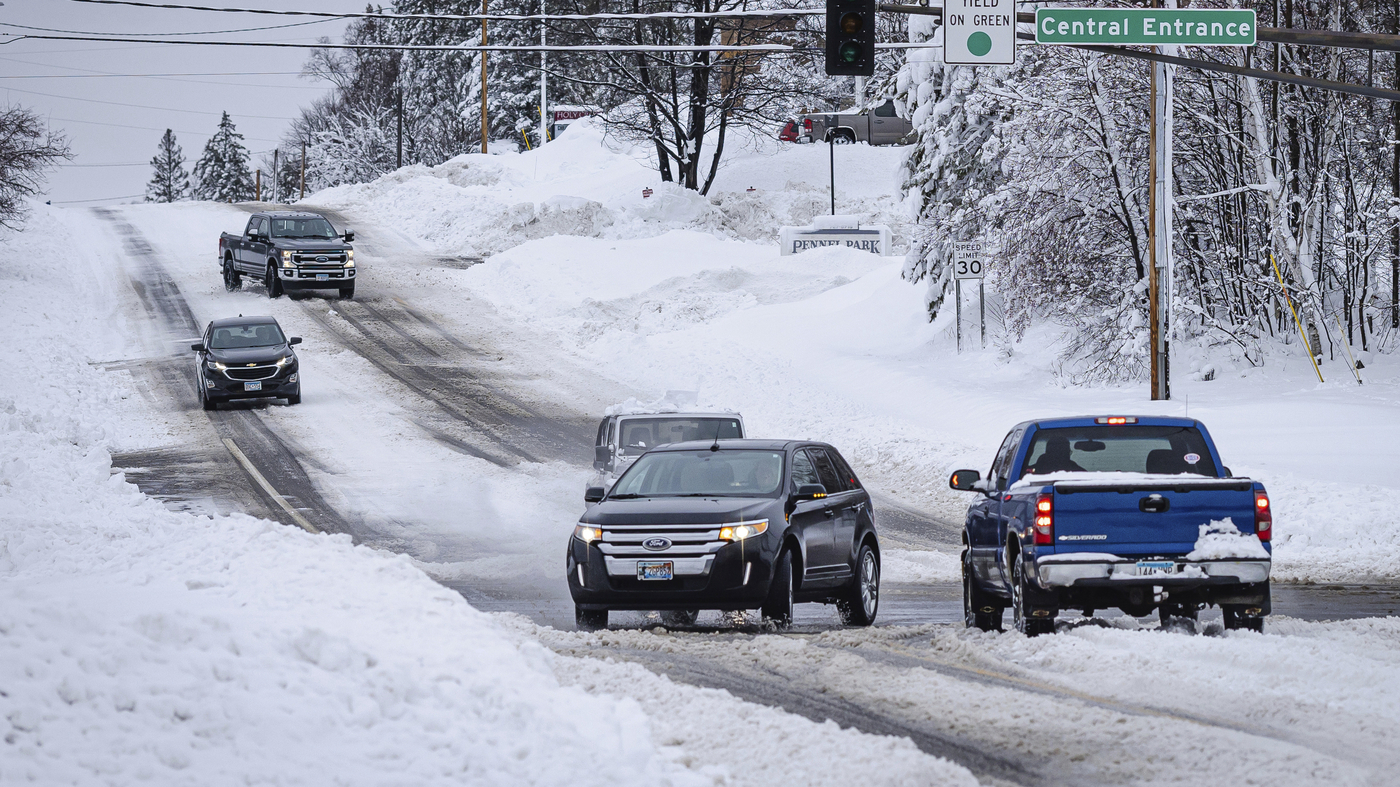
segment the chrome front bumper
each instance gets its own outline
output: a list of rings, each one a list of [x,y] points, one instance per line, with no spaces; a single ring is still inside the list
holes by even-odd
[[[1169,574],[1158,573],[1138,575],[1136,559],[1097,560],[1093,561],[1057,559],[1055,555],[1036,560],[1036,571],[1042,587],[1069,587],[1080,583],[1099,584],[1106,580],[1169,586],[1178,583],[1198,584],[1203,580],[1216,582],[1259,583],[1269,580],[1271,560],[1250,560],[1176,561],[1178,568],[1176,572]]]
[[[669,561],[673,563],[673,577],[696,576],[708,576],[714,560],[714,554],[697,557],[670,557],[663,553],[653,553],[649,555],[624,558],[604,556],[604,562],[608,576],[637,578],[637,564],[639,560],[648,562]]]

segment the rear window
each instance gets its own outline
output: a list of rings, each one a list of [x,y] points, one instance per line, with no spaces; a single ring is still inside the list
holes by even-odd
[[[1116,426],[1094,426],[1042,429],[1036,431],[1021,476],[1070,471],[1151,473],[1155,474],[1192,474],[1217,478],[1218,473],[1200,431],[1191,427],[1132,425]]]
[[[733,418],[676,418],[664,417],[632,418],[621,421],[621,450],[624,455],[639,455],[656,446],[692,440],[736,439],[743,437],[739,421]]]

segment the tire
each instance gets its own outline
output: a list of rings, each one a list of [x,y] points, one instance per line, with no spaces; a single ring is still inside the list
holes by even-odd
[[[290,406],[297,405],[301,403],[301,396],[299,392],[297,394],[286,397],[287,404]]]
[[[233,267],[231,259],[225,259],[223,266],[223,275],[226,291],[231,292],[240,290],[242,285],[241,276]]]
[[[1264,620],[1263,616],[1253,617],[1244,615],[1242,611],[1233,607],[1223,607],[1224,626],[1226,630],[1247,630],[1262,634],[1264,630]]]
[[[848,145],[855,144],[856,140],[848,133],[838,133],[833,135],[832,140],[833,143],[839,145]]]
[[[1002,626],[1004,607],[991,595],[977,587],[973,570],[969,560],[965,558],[962,564],[964,614],[966,628],[976,628],[983,631],[1000,631]]]
[[[576,605],[576,628],[581,631],[594,631],[606,629],[608,625],[608,610],[586,610]]]
[[[1034,637],[1043,634],[1054,634],[1054,618],[1035,618],[1028,615],[1027,580],[1024,574],[1023,560],[1018,550],[1013,556],[1012,573],[1012,598],[1013,620],[1015,629],[1028,637]]]
[[[1165,629],[1173,618],[1186,619],[1197,621],[1199,617],[1199,610],[1196,604],[1161,604],[1158,608],[1160,623]]]
[[[265,283],[268,297],[271,299],[279,298],[283,293],[283,289],[277,276],[276,268],[270,263],[267,268]]]
[[[761,614],[763,619],[771,622],[779,628],[787,628],[792,624],[794,580],[791,549],[784,549],[775,565],[768,595],[761,607]]]
[[[200,398],[203,411],[213,411],[217,409],[217,402],[209,397],[206,392],[201,391]]]
[[[660,612],[660,618],[663,624],[668,627],[687,627],[695,625],[700,610],[665,610]]]
[[[354,298],[355,288],[353,284],[351,286],[339,288],[339,299],[346,300]]]
[[[844,624],[852,626],[868,626],[873,624],[878,610],[879,596],[880,562],[877,554],[870,544],[864,543],[857,554],[857,572],[847,596],[837,601],[838,612]]]

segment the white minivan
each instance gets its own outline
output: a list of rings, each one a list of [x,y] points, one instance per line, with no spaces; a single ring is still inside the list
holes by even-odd
[[[604,417],[599,426],[595,443],[594,468],[607,477],[616,478],[638,457],[650,449],[659,445],[696,440],[737,439],[746,437],[742,417],[738,412],[720,411],[716,412],[660,412],[617,414]]]

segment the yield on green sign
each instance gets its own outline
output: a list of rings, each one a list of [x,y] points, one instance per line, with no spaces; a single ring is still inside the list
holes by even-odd
[[[966,65],[1006,65],[1015,63],[1016,38],[1015,0],[944,0],[944,54],[946,63]]]
[[[1253,46],[1256,42],[1256,16],[1254,10],[1223,9],[1219,10],[1194,9],[1040,8],[1036,12],[1036,41],[1040,44],[1166,45]]]

